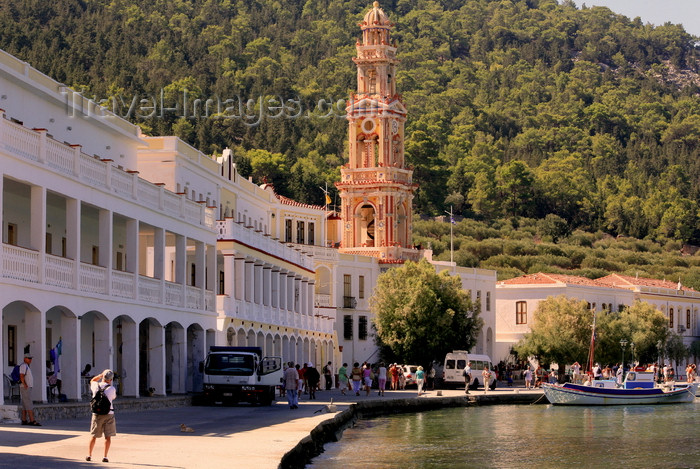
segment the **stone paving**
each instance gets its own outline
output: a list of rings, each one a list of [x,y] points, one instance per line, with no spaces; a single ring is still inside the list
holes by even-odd
[[[119,412],[119,400],[115,401],[117,412],[117,436],[113,438],[108,463],[101,462],[104,440],[97,440],[92,462],[85,461],[89,439],[89,418],[68,418],[44,421],[42,427],[31,427],[14,424],[0,425],[0,467],[22,468],[89,467],[96,465],[103,467],[194,468],[277,468],[284,455],[293,449],[321,423],[332,418],[335,414],[324,412],[332,399],[338,413],[356,402],[413,398],[417,397],[415,390],[388,392],[380,398],[374,390],[370,396],[343,395],[337,390],[317,392],[318,400],[310,401],[303,395],[298,410],[291,410],[283,399],[268,407],[244,406],[187,406],[141,411]],[[541,395],[541,390],[527,391],[523,388],[505,388],[494,391],[471,391],[470,397],[487,396],[491,398],[512,396],[516,394]],[[464,396],[464,390],[447,390],[440,393],[445,397]],[[438,391],[430,391],[417,399],[432,399],[438,397]],[[194,429],[194,433],[181,433],[180,428],[181,422]]]

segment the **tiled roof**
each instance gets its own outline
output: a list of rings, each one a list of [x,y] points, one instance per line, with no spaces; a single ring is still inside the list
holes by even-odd
[[[324,206],[309,204],[302,203],[278,194],[274,189],[273,185],[269,183],[266,183],[260,186],[264,190],[270,190],[279,201],[284,205],[321,210],[324,210]]]
[[[694,289],[684,286],[679,282],[638,277],[627,276],[618,274],[612,274],[598,279],[595,281],[602,286],[612,286],[621,288],[636,287],[634,286],[645,287],[650,287],[663,288],[675,290],[679,290],[679,284],[682,291],[696,291]]]
[[[528,285],[541,284],[539,285],[552,284],[582,285],[589,286],[601,286],[594,281],[585,277],[570,275],[547,273],[537,273],[533,274],[529,274],[514,278],[499,282],[500,285]]]
[[[498,285],[555,285],[560,284],[620,288],[643,287],[652,287],[678,290],[679,283],[665,280],[633,277],[617,274],[613,274],[594,280],[579,276],[548,273],[540,273],[529,274],[499,282]],[[681,285],[681,291],[696,291],[694,289]]]

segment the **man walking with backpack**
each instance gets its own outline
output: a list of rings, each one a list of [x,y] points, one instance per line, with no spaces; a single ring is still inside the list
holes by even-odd
[[[109,462],[107,457],[111,442],[111,437],[116,435],[116,424],[114,414],[114,409],[112,403],[116,396],[116,390],[112,385],[114,374],[112,370],[107,369],[91,379],[90,384],[93,397],[91,401],[91,409],[92,413],[90,433],[92,437],[89,444],[89,454],[86,458],[86,461],[91,461],[92,454],[96,440],[104,435],[105,441],[104,456],[101,462]]]

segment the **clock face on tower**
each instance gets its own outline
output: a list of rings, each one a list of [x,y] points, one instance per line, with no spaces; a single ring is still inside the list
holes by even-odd
[[[392,134],[397,134],[398,132],[398,121],[396,120],[392,120],[391,125]]]

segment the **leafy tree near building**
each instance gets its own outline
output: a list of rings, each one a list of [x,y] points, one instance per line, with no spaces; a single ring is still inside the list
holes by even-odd
[[[691,344],[689,348],[689,352],[690,356],[692,356],[696,362],[700,359],[700,339],[695,339]]]
[[[644,364],[655,362],[658,354],[657,343],[667,341],[668,332],[667,321],[663,314],[652,305],[645,302],[636,301],[633,305],[620,312],[614,312],[598,315],[598,343],[596,349],[596,361],[607,364],[619,363],[622,357],[621,340],[628,340],[625,351],[626,363],[632,361]]]
[[[436,273],[435,268],[424,259],[417,263],[408,261],[402,266],[390,269],[379,276],[373,295],[370,299],[370,309],[375,316],[376,340],[382,351],[383,359],[395,360],[426,365],[434,359],[442,359],[446,353],[456,349],[472,349],[483,324],[478,308],[472,302],[467,292],[463,290],[458,276],[452,276],[447,272]]]
[[[684,345],[682,337],[678,334],[672,331],[665,343],[665,349],[664,347],[665,354],[676,366],[683,361],[689,356],[690,351],[688,347]]]
[[[560,376],[565,371],[564,365],[578,361],[585,364],[591,337],[591,326],[593,322],[593,313],[588,307],[586,301],[578,300],[561,295],[557,297],[550,297],[540,302],[534,314],[534,321],[529,332],[514,348],[519,357],[537,357],[541,364],[550,363],[562,364],[559,368]]]
[[[514,347],[520,357],[536,356],[541,363],[555,363],[566,365],[577,361],[583,365],[587,360],[593,321],[593,312],[585,301],[560,296],[548,298],[540,302],[534,314],[534,322],[529,333]],[[665,341],[668,332],[664,315],[649,303],[638,302],[620,312],[598,312],[596,320],[596,334],[595,361],[601,364],[612,364],[620,362],[622,353],[620,342],[621,338],[627,340],[626,353],[626,363],[633,360],[642,363],[655,362],[657,352],[656,343]],[[560,366],[560,373],[564,373],[564,366]],[[636,344],[632,351],[631,343]]]

